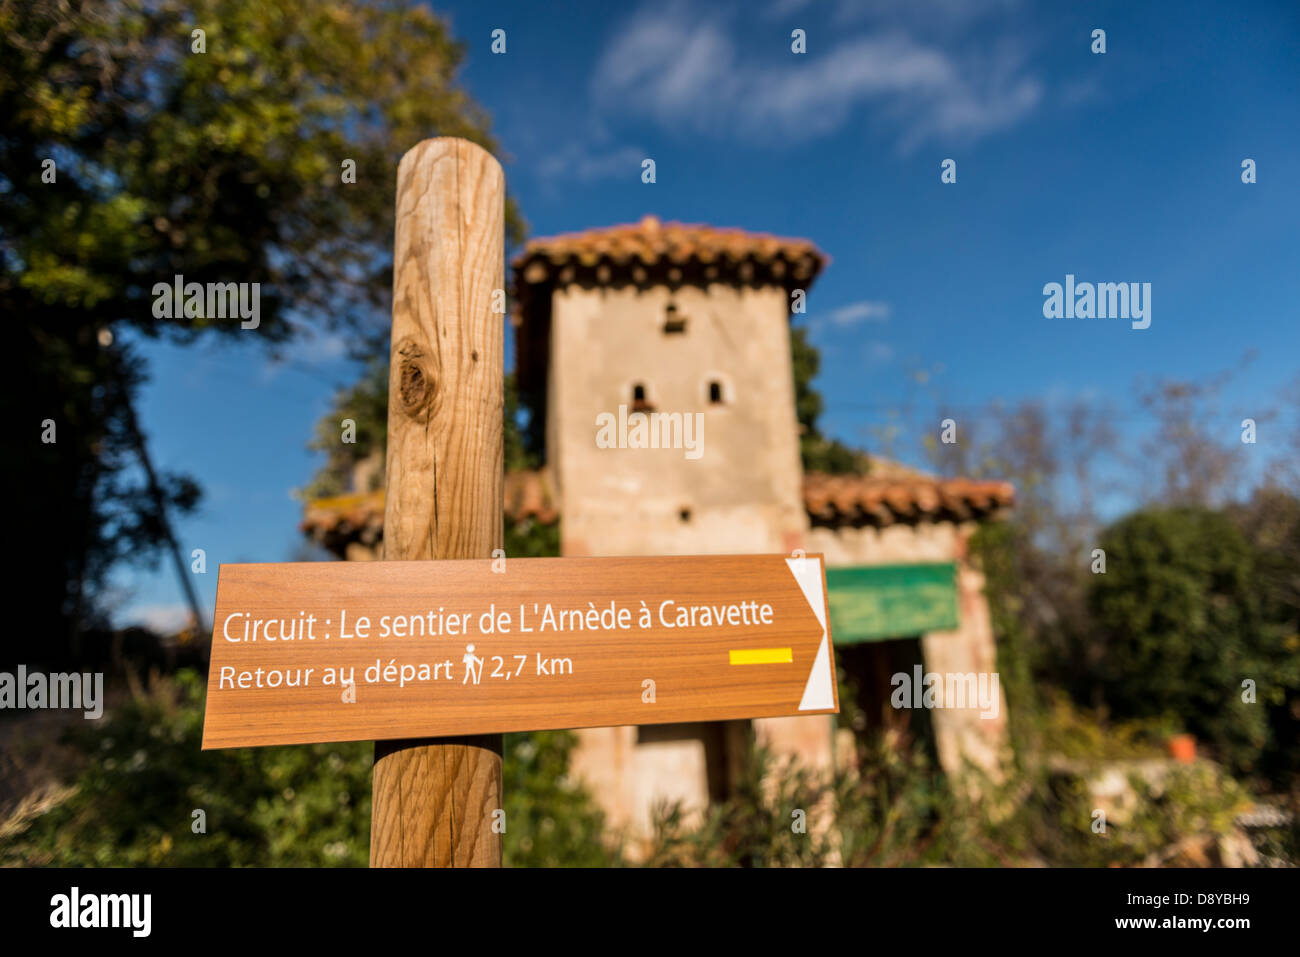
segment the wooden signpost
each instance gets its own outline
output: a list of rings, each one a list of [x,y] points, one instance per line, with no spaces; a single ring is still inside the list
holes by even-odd
[[[398,171],[385,525],[385,562],[222,565],[219,576],[203,742],[204,749],[364,739],[376,741],[371,838],[371,866],[499,866],[501,838],[490,823],[501,806],[501,733],[512,731],[819,714],[838,711],[823,563],[819,556],[507,559],[503,555],[503,367],[504,177],[496,160],[465,140],[441,138],[423,141],[404,156]]]
[[[834,712],[836,696],[821,556],[798,558],[760,555],[640,558],[564,558],[463,561],[225,565],[221,566],[203,747],[211,748],[494,733],[531,730],[703,721]]]

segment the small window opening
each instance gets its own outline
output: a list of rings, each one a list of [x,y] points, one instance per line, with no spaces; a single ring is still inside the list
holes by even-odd
[[[637,383],[633,385],[632,394],[632,410],[646,412],[653,410],[653,406],[648,400],[645,386],[641,383]]]
[[[715,380],[709,383],[709,402],[712,404],[722,404],[724,401],[724,392],[722,384]]]
[[[682,522],[690,522],[692,513],[690,508],[684,507],[679,510],[679,516]]]
[[[685,332],[686,328],[686,318],[680,314],[678,307],[671,302],[666,308],[664,325],[663,329],[666,334],[681,334]]]

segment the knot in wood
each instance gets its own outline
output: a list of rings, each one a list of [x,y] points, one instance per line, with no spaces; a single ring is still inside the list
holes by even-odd
[[[417,415],[426,407],[430,390],[427,376],[417,361],[404,360],[400,367],[399,395],[402,406],[408,414]]]
[[[431,401],[433,386],[432,379],[423,362],[423,352],[416,343],[405,341],[396,349],[398,360],[397,395],[399,405],[407,415],[420,419],[426,414]]]

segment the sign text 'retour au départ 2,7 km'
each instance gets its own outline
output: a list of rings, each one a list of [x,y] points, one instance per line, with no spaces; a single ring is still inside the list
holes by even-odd
[[[226,564],[220,568],[203,740],[203,749],[337,741],[439,737],[534,730],[723,720],[838,712],[838,702],[822,556],[725,555],[719,556],[504,559],[337,563]]]

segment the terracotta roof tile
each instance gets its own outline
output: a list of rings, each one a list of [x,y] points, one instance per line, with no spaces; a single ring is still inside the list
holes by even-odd
[[[875,458],[871,475],[804,474],[803,501],[813,526],[881,526],[929,521],[965,521],[993,517],[1014,503],[1014,488],[1009,482],[951,478],[936,478]],[[301,530],[333,553],[343,555],[351,542],[374,546],[382,539],[385,492],[381,491],[312,501],[305,506]],[[531,519],[548,525],[560,518],[549,473],[543,470],[512,472],[505,476],[504,500],[505,514],[513,520]]]
[[[869,475],[828,475],[820,473],[805,473],[803,486],[805,505],[814,525],[884,525],[921,520],[944,521],[963,521],[993,516],[1014,503],[1014,488],[1010,483],[959,478],[941,479],[915,472],[886,469]]]
[[[527,298],[527,286],[550,282],[557,284],[595,279],[593,270],[603,265],[601,284],[630,279],[641,283],[654,276],[678,283],[704,280],[777,281],[781,285],[810,284],[829,260],[811,241],[700,224],[664,223],[652,215],[637,222],[530,240],[512,263],[518,296]],[[716,276],[700,276],[701,267],[727,266]],[[635,265],[642,266],[646,274],[639,278],[632,272]]]

